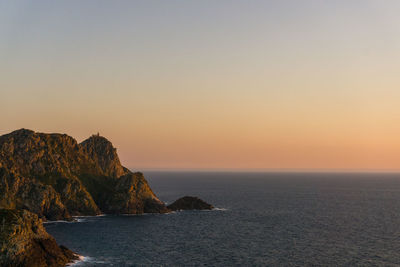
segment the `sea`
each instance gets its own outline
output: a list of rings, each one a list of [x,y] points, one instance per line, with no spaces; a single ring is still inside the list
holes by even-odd
[[[78,217],[76,222],[51,222],[45,224],[47,230],[58,242],[82,256],[73,266],[400,266],[400,174],[390,173],[349,173],[217,172],[145,172],[145,176],[156,195],[166,203],[171,203],[178,198],[187,195],[196,196],[217,207],[210,211],[184,211],[164,214],[124,215],[107,215],[92,217]]]

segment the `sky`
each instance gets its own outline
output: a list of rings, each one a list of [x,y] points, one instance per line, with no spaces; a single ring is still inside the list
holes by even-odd
[[[400,170],[400,1],[351,1],[278,0],[274,1],[177,0],[115,1],[19,1],[0,1],[0,135],[25,127],[40,132],[55,132],[66,133],[81,141],[98,132],[109,139],[116,147],[123,165],[133,169],[179,169],[368,170]]]

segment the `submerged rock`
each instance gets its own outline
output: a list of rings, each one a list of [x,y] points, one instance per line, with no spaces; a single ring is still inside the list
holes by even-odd
[[[18,266],[41,267],[53,267],[64,266],[68,263],[78,259],[77,255],[65,247],[57,245],[55,239],[47,233],[43,226],[42,221],[37,215],[25,210],[20,210],[0,209],[0,266]]]
[[[213,206],[198,198],[196,197],[186,196],[177,200],[173,203],[172,204],[167,206],[167,208],[173,211],[182,210],[210,210],[214,208]]]

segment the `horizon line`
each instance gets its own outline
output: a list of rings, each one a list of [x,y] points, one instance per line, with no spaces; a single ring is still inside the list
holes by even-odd
[[[129,167],[129,170],[143,172],[240,172],[269,173],[391,173],[395,174],[400,173],[400,169],[343,169],[339,168],[335,169],[315,168],[252,168],[140,168],[134,167],[136,168]]]

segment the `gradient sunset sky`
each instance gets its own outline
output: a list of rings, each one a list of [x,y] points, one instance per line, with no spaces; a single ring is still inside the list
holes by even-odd
[[[117,148],[123,165],[135,169],[161,168],[184,169],[247,169],[400,170],[400,1],[284,1],[163,0],[147,1],[0,1],[0,135],[22,127],[37,131],[67,133],[80,141],[97,132],[111,140]]]

